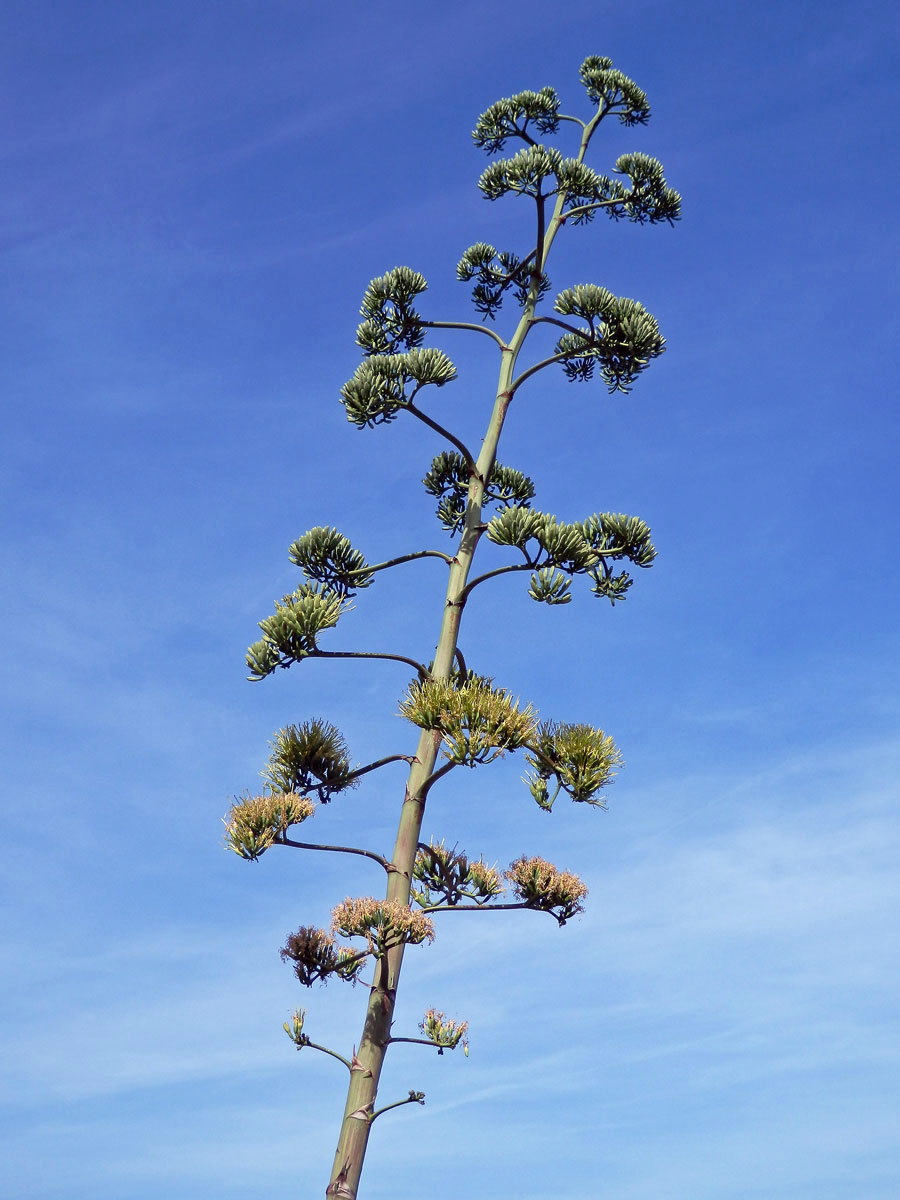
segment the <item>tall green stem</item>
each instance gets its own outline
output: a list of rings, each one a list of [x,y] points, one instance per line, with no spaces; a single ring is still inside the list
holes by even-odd
[[[450,677],[455,657],[468,580],[474,556],[484,530],[483,509],[485,486],[495,465],[499,441],[513,393],[512,386],[517,358],[534,323],[541,275],[560,224],[566,195],[559,193],[549,222],[545,222],[544,199],[538,199],[537,253],[528,296],[513,338],[503,346],[497,388],[489,424],[470,480],[464,524],[455,557],[451,563],[438,641],[431,676],[439,681]],[[404,948],[401,943],[378,961],[369,999],[357,1056],[362,1069],[352,1071],[342,1125],[326,1196],[356,1200],[378,1084],[390,1037]],[[426,785],[433,774],[441,743],[440,732],[422,731],[409,773],[392,859],[395,870],[388,875],[386,899],[409,905],[414,862],[420,838],[426,800]],[[592,134],[603,115],[602,107],[584,129],[577,161],[582,161]]]

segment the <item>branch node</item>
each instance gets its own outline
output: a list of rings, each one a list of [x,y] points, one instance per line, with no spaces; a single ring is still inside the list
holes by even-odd
[[[354,1046],[350,1065],[351,1074],[355,1071],[359,1071],[364,1073],[364,1077],[368,1078],[372,1078],[372,1072],[361,1063],[358,1057],[355,1046]]]
[[[344,1163],[338,1175],[332,1184],[326,1190],[325,1197],[332,1196],[349,1198],[349,1200],[355,1200],[355,1192],[348,1186],[346,1182],[352,1163],[351,1159],[348,1158]]]

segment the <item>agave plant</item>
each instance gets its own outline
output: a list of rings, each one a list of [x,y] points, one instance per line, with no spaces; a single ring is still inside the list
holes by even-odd
[[[572,383],[600,382],[608,393],[626,393],[666,346],[656,321],[642,304],[591,282],[571,283],[553,297],[548,265],[556,238],[569,226],[587,227],[599,215],[640,224],[676,222],[681,198],[667,184],[660,163],[641,153],[623,154],[604,175],[586,163],[587,152],[603,122],[645,126],[651,113],[645,93],[606,58],[590,55],[579,70],[591,110],[584,117],[562,113],[553,87],[518,93],[492,104],[475,123],[474,143],[491,157],[518,143],[512,156],[494,158],[477,183],[487,200],[519,197],[533,212],[532,238],[514,251],[479,241],[464,251],[455,272],[470,288],[477,321],[432,319],[422,309],[426,278],[407,266],[394,267],[369,283],[356,336],[363,358],[339,395],[350,424],[364,430],[412,417],[446,442],[423,477],[441,529],[453,539],[451,551],[416,548],[374,565],[336,528],[317,526],[292,542],[289,554],[302,579],[259,624],[262,636],[247,652],[251,680],[258,680],[312,658],[361,658],[404,663],[415,673],[400,704],[400,715],[419,732],[407,751],[354,768],[341,733],[321,718],[278,730],[263,775],[264,791],[236,798],[226,818],[226,844],[244,859],[257,860],[277,846],[364,856],[384,868],[384,896],[349,897],[335,907],[330,930],[304,926],[289,936],[281,952],[303,986],[335,979],[352,983],[369,973],[361,1033],[348,1054],[311,1042],[301,1009],[284,1028],[298,1049],[319,1049],[344,1065],[350,1077],[326,1196],[356,1198],[372,1123],[388,1109],[425,1100],[418,1090],[376,1109],[380,1073],[392,1043],[413,1041],[443,1052],[467,1045],[467,1024],[431,1007],[418,1027],[422,1037],[394,1035],[394,1014],[406,948],[433,941],[437,916],[445,911],[529,909],[550,914],[561,926],[581,911],[588,891],[580,878],[537,855],[522,854],[504,871],[443,842],[421,842],[423,818],[431,789],[453,769],[482,767],[507,754],[523,752],[528,769],[524,782],[537,805],[549,812],[562,792],[577,802],[599,807],[622,759],[610,735],[589,723],[545,720],[489,676],[470,671],[459,646],[467,598],[502,575],[525,572],[529,597],[548,606],[568,604],[576,577],[585,576],[594,595],[615,605],[629,594],[633,569],[647,569],[656,557],[649,528],[640,517],[605,511],[567,521],[532,507],[536,489],[528,474],[498,461],[499,442],[519,392],[542,371],[560,369]],[[370,589],[380,573],[426,557],[444,562],[446,592],[435,612],[437,647],[433,662],[413,653],[323,649],[319,640],[335,628],[357,594]],[[296,840],[295,828],[371,772],[400,759],[408,764],[407,784],[398,799],[396,840],[390,858],[369,849]],[[424,343],[437,334],[489,338],[498,354],[497,382],[485,392],[485,434],[477,453],[450,429],[433,402],[458,374],[445,350]],[[575,134],[570,153],[549,142],[565,132]],[[506,305],[512,310],[506,332],[494,328]]]

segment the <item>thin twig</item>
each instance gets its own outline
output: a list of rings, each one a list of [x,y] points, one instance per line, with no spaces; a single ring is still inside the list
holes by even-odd
[[[536,570],[537,563],[528,562],[523,564],[512,564],[499,568],[493,570],[477,577],[468,584],[461,595],[460,602],[466,601],[469,595],[474,588],[480,584],[491,578],[512,572],[517,572],[525,570]]]
[[[521,384],[530,377],[545,367],[554,363],[563,361],[572,356],[573,351],[567,351],[546,358],[523,371],[521,375],[516,378],[510,386],[509,392],[514,394]]]
[[[592,340],[592,335],[584,332],[585,331],[556,318],[544,315],[534,319],[534,324],[545,323],[555,324],[569,332],[585,338],[587,340]]]
[[[508,349],[507,345],[495,331],[483,325],[465,322],[427,321],[422,320],[420,324],[424,328],[467,330],[488,334],[503,350]]]
[[[379,1116],[391,1109],[410,1103],[424,1104],[424,1094],[411,1091],[408,1097],[404,1099],[385,1106],[383,1108],[373,1111],[369,1117],[369,1123],[373,1122]]]
[[[440,1043],[427,1039],[408,1037],[395,1037],[391,1036],[389,1039],[389,1044],[398,1043],[405,1043],[420,1044],[428,1046],[432,1046],[440,1050],[447,1048]]]
[[[627,203],[630,197],[630,193],[624,197],[612,198],[608,200],[575,207],[564,212],[561,217],[561,223],[565,223],[569,218],[588,212],[595,211],[601,208]]]
[[[393,762],[402,761],[411,765],[415,760],[414,756],[399,754],[394,754],[383,758],[364,767],[358,769],[350,774],[349,779],[355,780],[370,772]]]
[[[457,661],[459,667],[460,683],[464,684],[468,675],[468,671],[465,660],[461,651],[457,646],[454,650],[454,655]]]
[[[430,678],[430,672],[427,667],[415,660],[405,656],[387,653],[373,652],[325,651],[317,649],[305,657],[342,658],[375,659],[402,662],[414,668],[421,677]]]
[[[558,920],[550,910],[537,907],[523,902],[518,903],[508,902],[510,903],[464,905],[452,905],[422,906],[421,911],[428,913],[452,911],[494,911],[518,909],[529,909],[533,911],[546,912]]]
[[[432,773],[424,783],[419,793],[424,801],[430,789],[438,780],[446,775],[459,764],[451,760]]]
[[[426,557],[438,557],[450,566],[453,561],[452,556],[438,550],[423,550],[396,557],[374,565],[370,565],[346,572],[348,578],[356,575],[374,573],[398,565]]]
[[[466,461],[467,465],[471,470],[475,470],[475,459],[465,444],[449,431],[419,409],[409,399],[403,407],[459,449]]]
[[[389,872],[391,865],[385,857],[374,852],[363,849],[338,845],[328,845],[304,843],[288,838],[285,834],[275,838],[275,843],[307,850],[319,850],[329,852],[335,852],[351,854],[366,857],[376,862]]]
[[[352,1066],[351,1062],[338,1053],[326,1047],[320,1045],[309,1040],[303,1041],[303,1047],[308,1047],[320,1051],[337,1059],[342,1063],[352,1072]]]

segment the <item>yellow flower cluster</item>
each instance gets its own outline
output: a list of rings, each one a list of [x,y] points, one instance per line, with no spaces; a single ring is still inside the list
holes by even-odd
[[[310,799],[293,792],[281,792],[273,794],[236,798],[224,820],[226,845],[244,859],[254,861],[280,837],[285,835],[289,827],[299,823],[313,815],[316,806]]]
[[[467,1021],[456,1022],[446,1017],[443,1011],[430,1008],[426,1012],[419,1027],[424,1036],[437,1045],[441,1054],[444,1048],[455,1049],[461,1042],[466,1057],[468,1057]]]
[[[284,1029],[299,1050],[309,1043],[309,1038],[303,1031],[305,1016],[305,1010],[301,1009],[296,1009],[290,1022],[286,1022],[282,1025]]]
[[[348,898],[334,909],[332,915],[332,931],[346,937],[358,936],[365,938],[372,949],[381,952],[403,943],[416,944],[434,939],[433,921],[422,912],[414,911],[397,900],[377,900],[371,897]]]
[[[490,680],[472,675],[459,686],[451,680],[429,680],[411,684],[407,696],[400,704],[401,715],[420,728],[439,731],[442,735],[446,755],[453,762],[471,766],[492,761],[506,753],[527,744],[537,728],[537,715],[530,705],[523,709],[507,690],[493,687]]]

